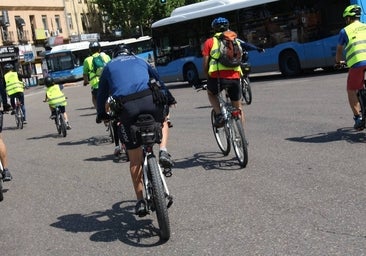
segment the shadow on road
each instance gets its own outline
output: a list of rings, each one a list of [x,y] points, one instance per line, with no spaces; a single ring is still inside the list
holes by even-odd
[[[104,211],[93,212],[88,214],[71,214],[60,216],[55,223],[50,224],[51,227],[62,229],[68,232],[77,233],[81,232],[88,233],[92,233],[90,236],[90,240],[96,242],[113,242],[118,240],[131,246],[140,247],[151,247],[160,245],[165,242],[160,241],[158,233],[159,229],[153,225],[152,219],[149,219],[149,215],[143,218],[137,218],[134,212],[134,201],[123,201],[115,204],[111,208]]]
[[[365,143],[366,141],[366,134],[363,132],[358,132],[356,131],[352,128],[341,128],[334,131],[309,135],[298,137],[287,138],[286,140],[297,142],[310,143],[325,143],[337,141],[346,141],[350,143]]]
[[[231,158],[228,156],[224,156],[218,152],[201,152],[195,154],[191,157],[183,158],[174,160],[175,164],[174,163],[173,171],[176,169],[183,169],[195,167],[202,167],[206,170],[225,170],[230,171],[243,169],[239,165],[237,160],[235,157]]]

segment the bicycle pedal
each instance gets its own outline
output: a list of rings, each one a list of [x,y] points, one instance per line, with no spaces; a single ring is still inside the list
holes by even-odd
[[[163,173],[165,177],[171,177],[172,175],[172,169],[170,168],[164,168]]]
[[[168,197],[168,201],[167,208],[170,208],[173,203],[173,197],[169,195]]]

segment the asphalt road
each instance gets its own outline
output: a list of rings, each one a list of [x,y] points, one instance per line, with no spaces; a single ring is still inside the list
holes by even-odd
[[[227,158],[221,155],[212,134],[209,117],[210,109],[205,91],[197,92],[182,84],[169,85],[178,102],[170,115],[174,126],[170,131],[169,150],[176,162],[173,176],[167,180],[169,188],[174,197],[174,205],[169,209],[172,237],[167,243],[159,243],[156,218],[153,214],[139,219],[134,214],[134,195],[127,163],[114,161],[112,155],[114,147],[108,140],[104,125],[95,123],[95,110],[91,108],[90,89],[77,84],[64,89],[69,101],[67,108],[72,127],[66,138],[58,136],[46,103],[42,102],[44,95],[43,87],[32,88],[26,91],[28,123],[23,130],[16,130],[13,116],[5,115],[3,135],[9,151],[9,166],[14,178],[12,182],[4,184],[4,201],[0,203],[0,256],[10,256],[153,255],[366,255],[366,185],[365,132],[355,132],[352,128],[353,122],[345,91],[346,73],[321,73],[285,80],[278,76],[252,77],[253,103],[244,107],[247,115],[246,133],[249,143],[249,162],[247,168],[241,170],[232,151]]]

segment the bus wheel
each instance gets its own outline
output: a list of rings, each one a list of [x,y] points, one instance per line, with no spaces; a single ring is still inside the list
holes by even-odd
[[[198,72],[196,68],[193,64],[188,64],[184,69],[184,76],[185,78],[191,86],[199,87],[200,86],[200,82]]]
[[[300,64],[298,57],[296,53],[292,51],[284,51],[280,56],[279,64],[281,73],[285,76],[293,76],[297,75],[301,73],[301,69]]]

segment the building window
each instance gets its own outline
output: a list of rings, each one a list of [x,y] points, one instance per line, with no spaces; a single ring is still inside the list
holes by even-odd
[[[48,30],[48,26],[47,17],[46,15],[42,15],[42,19],[43,27],[45,30]]]
[[[67,20],[69,28],[69,29],[73,29],[73,22],[71,13],[68,13],[67,16]]]
[[[82,0],[78,0],[78,3],[82,3]]]
[[[60,15],[55,15],[56,30],[60,33],[62,33],[62,31],[60,19]]]

